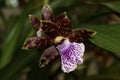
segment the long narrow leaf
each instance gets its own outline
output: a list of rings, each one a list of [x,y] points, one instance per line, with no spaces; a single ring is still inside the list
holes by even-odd
[[[98,46],[110,51],[114,53],[119,56],[120,56],[120,46],[119,48],[120,44],[120,34],[119,36],[120,32],[120,24],[113,24],[109,25],[95,25],[97,26],[93,25],[83,25],[82,27],[86,28],[91,29],[97,32],[97,33],[92,40],[91,38],[90,41],[96,45],[98,45]]]

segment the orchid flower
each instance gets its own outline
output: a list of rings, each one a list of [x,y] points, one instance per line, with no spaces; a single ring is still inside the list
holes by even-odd
[[[64,71],[62,72],[68,73],[75,70],[77,66],[78,65],[83,63],[83,57],[85,50],[85,46],[83,42],[88,39],[92,37],[95,33],[96,32],[86,29],[78,29],[73,31],[71,30],[72,26],[70,21],[68,17],[67,16],[66,12],[62,13],[61,15],[56,18],[54,18],[52,10],[49,5],[45,5],[42,10],[42,19],[40,20],[34,16],[33,15],[29,15],[30,20],[33,27],[36,31],[36,34],[34,36],[27,38],[23,46],[24,49],[40,49],[45,47],[47,48],[43,54],[40,59],[40,64],[38,64],[42,67],[44,66],[55,59],[59,55],[60,55],[61,61],[61,69]]]

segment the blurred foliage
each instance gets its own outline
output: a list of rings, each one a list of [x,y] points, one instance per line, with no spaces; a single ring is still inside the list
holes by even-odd
[[[38,64],[39,60],[40,57],[44,49],[27,51],[21,49],[22,44],[23,45],[25,38],[33,33],[34,33],[34,31],[29,21],[28,15],[33,14],[40,18],[41,10],[45,0],[0,0],[0,54],[0,80],[54,80],[106,80],[120,80],[120,46],[119,48],[120,42],[120,35],[119,37],[120,31],[120,1],[118,0],[49,0],[49,4],[53,9],[55,16],[56,16],[65,11],[66,11],[73,25],[73,29],[76,28],[86,28],[91,29],[96,31],[97,33],[94,38],[89,40],[90,41],[85,42],[86,46],[86,50],[84,58],[84,64],[79,66],[78,67],[75,71],[68,74],[63,73],[60,68],[60,61],[58,60],[50,64],[43,68],[39,68]]]

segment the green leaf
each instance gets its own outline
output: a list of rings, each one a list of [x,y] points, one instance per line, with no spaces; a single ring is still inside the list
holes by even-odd
[[[41,4],[35,4],[37,5],[31,8],[30,7],[30,5],[30,4],[25,6],[25,7],[22,13],[16,22],[13,28],[7,36],[4,41],[2,45],[2,52],[0,60],[0,69],[4,68],[11,60],[13,55],[15,51],[15,49],[16,51],[19,46],[20,48],[19,43],[20,41],[21,43],[21,40],[24,40],[22,39],[24,35],[21,37],[21,35],[25,26],[26,21],[28,17],[28,15],[30,12],[31,11],[36,11],[39,7],[41,10],[42,6],[42,1]],[[28,9],[29,7],[30,9],[29,8],[29,12]],[[27,33],[26,31],[25,35]]]
[[[100,3],[105,6],[106,6],[111,9],[115,11],[120,13],[120,1],[117,1],[115,2],[104,3]]]
[[[15,49],[17,42],[17,41],[19,38],[20,32],[21,34],[22,27],[20,26],[23,26],[24,22],[25,21],[20,21],[20,22],[19,24],[19,20],[18,22],[12,30],[9,35],[6,39],[3,44],[2,51],[3,54],[2,55],[0,64],[0,68],[2,68],[9,63],[10,60]]]
[[[89,40],[96,45],[98,45],[100,47],[110,51],[114,53],[119,56],[120,56],[120,24],[113,24],[109,25],[95,25],[97,26],[93,25],[82,25],[82,27],[86,28],[91,29],[97,32],[95,36],[93,36],[95,37]]]
[[[1,70],[2,73],[0,73],[0,79],[3,80],[14,80],[14,77],[18,76],[18,75],[21,71],[22,69],[23,71],[23,67],[25,67],[29,64],[33,62],[34,63],[33,61],[37,59],[37,58],[41,55],[37,53],[32,51],[20,51],[20,53],[13,59],[16,59],[12,61],[8,66]]]

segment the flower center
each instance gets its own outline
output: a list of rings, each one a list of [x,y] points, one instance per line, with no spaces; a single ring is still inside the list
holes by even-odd
[[[40,37],[42,36],[42,29],[39,29],[37,32],[37,36]]]
[[[69,40],[67,39],[65,39],[62,43],[57,46],[58,49],[62,51],[68,48],[70,45],[71,44]]]
[[[57,36],[54,41],[56,43],[54,44],[59,44],[63,42],[65,38],[66,37],[58,36]]]

